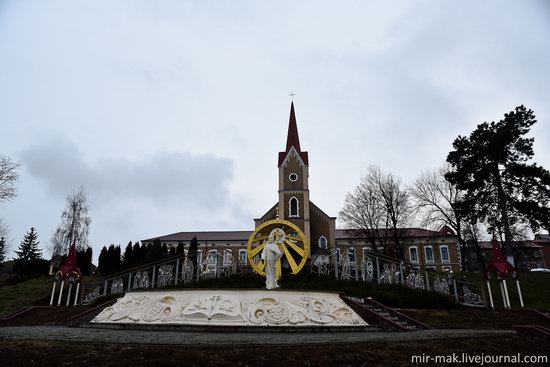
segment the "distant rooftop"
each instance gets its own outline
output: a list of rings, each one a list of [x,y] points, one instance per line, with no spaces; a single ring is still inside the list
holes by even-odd
[[[154,237],[143,240],[143,242],[152,242],[157,239],[163,242],[190,242],[195,236],[198,241],[217,242],[237,242],[246,243],[253,231],[193,231],[191,232],[179,232],[157,237]],[[454,237],[454,234],[444,233],[437,231],[419,228],[401,228],[400,231],[400,238],[406,238],[429,237]],[[337,241],[342,240],[362,239],[366,237],[364,231],[351,229],[336,229],[335,236]],[[380,235],[383,234],[382,229],[379,229]],[[389,229],[387,235],[391,235]]]

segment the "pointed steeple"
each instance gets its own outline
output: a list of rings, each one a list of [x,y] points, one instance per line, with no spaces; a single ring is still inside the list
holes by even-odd
[[[286,152],[288,152],[293,145],[297,151],[300,152],[300,147],[299,138],[296,120],[293,101],[291,102],[291,106],[288,131],[287,137]]]
[[[305,165],[308,165],[308,152],[302,152],[300,146],[298,130],[296,120],[294,106],[293,102],[291,102],[291,106],[290,113],[288,129],[287,138],[286,148],[284,152],[279,153],[278,167],[283,163],[291,149],[294,148],[302,160]]]
[[[71,273],[75,273],[80,280],[82,278],[82,274],[80,270],[77,265],[76,254],[76,245],[74,241],[70,247],[68,256],[66,260],[59,270],[60,275],[63,280]]]

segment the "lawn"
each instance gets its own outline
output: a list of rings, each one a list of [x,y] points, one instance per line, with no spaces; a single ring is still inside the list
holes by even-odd
[[[12,285],[2,285],[0,289],[0,316],[10,313],[26,306],[40,304],[44,305],[48,304],[50,293],[51,295],[52,282],[51,278],[47,276],[40,276],[42,277],[35,278]]]
[[[519,279],[526,309],[527,308],[544,309],[550,309],[550,273],[532,272],[519,272]],[[509,275],[506,280],[511,304],[513,308],[520,308],[520,304],[515,280]],[[502,308],[503,304],[502,298],[498,281],[493,276],[490,282],[494,302],[496,307]],[[478,284],[485,283],[481,273],[456,273],[457,277],[461,277],[465,275],[467,279]]]

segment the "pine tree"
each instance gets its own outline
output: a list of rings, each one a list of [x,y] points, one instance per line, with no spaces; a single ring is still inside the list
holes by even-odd
[[[126,270],[131,268],[133,265],[134,250],[133,249],[132,241],[130,241],[126,247],[125,250],[124,254],[123,259],[122,269]]]
[[[147,251],[145,259],[145,263],[148,263],[156,261],[162,259],[163,255],[162,245],[160,239],[155,239],[152,246],[147,246]]]
[[[176,250],[176,254],[181,255],[179,254],[184,254],[184,252],[185,244],[182,242],[178,242],[177,248]]]
[[[168,252],[168,256],[171,257],[176,255],[176,246],[172,245],[171,245]]]
[[[133,255],[132,260],[131,267],[134,267],[142,264],[141,247],[139,241],[136,241],[133,247]]]
[[[467,137],[459,136],[453,143],[454,150],[449,153],[447,160],[451,166],[451,171],[444,176],[449,182],[465,192],[463,199],[456,206],[464,216],[474,219],[484,221],[504,235],[505,253],[508,258],[512,259],[512,226],[517,223],[529,223],[533,231],[543,228],[548,229],[550,225],[550,172],[531,161],[534,155],[533,144],[534,139],[525,137],[536,120],[532,110],[527,110],[524,106],[519,106],[498,122],[482,123]]]
[[[77,251],[76,255],[77,261],[77,265],[80,269],[83,275],[87,275],[87,276],[91,275],[91,271],[92,261],[93,251],[91,247],[89,247],[85,250],[79,251]]]
[[[195,269],[197,269],[198,242],[196,237],[193,237],[192,241],[191,241],[187,257],[192,261],[194,270]]]
[[[15,251],[18,257],[17,260],[29,261],[30,260],[41,259],[42,253],[38,247],[39,241],[37,241],[38,235],[34,228],[35,227],[31,227],[30,231],[26,234],[24,238],[19,247],[19,251]]]
[[[105,245],[102,249],[98,258],[98,265],[97,270],[102,276],[106,276],[108,273],[108,266],[109,268],[108,261],[108,251]]]

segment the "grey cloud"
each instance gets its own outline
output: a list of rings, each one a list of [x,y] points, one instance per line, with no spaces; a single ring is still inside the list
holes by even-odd
[[[210,155],[195,155],[185,152],[152,154],[147,160],[141,161],[106,159],[89,163],[73,143],[60,138],[54,138],[28,148],[21,154],[25,167],[35,177],[44,181],[49,192],[58,197],[64,197],[80,185],[84,185],[95,202],[102,204],[112,200],[134,198],[146,199],[164,206],[192,206],[197,205],[207,208],[214,208],[227,204],[229,200],[228,186],[233,178],[233,164],[231,160]]]

